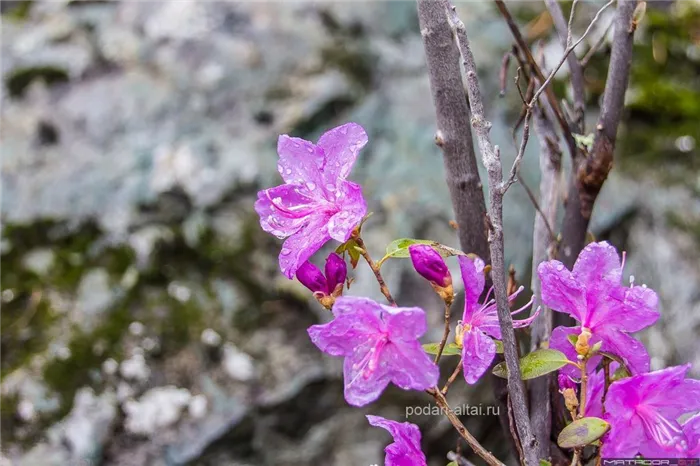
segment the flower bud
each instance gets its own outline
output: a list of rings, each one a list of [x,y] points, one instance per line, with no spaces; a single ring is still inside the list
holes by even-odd
[[[565,404],[567,409],[571,412],[575,412],[579,405],[579,404],[575,390],[571,388],[568,388],[564,390],[563,389],[562,394],[564,397]]]
[[[576,342],[575,347],[577,354],[584,357],[588,355],[590,350],[589,344],[589,340],[592,335],[589,329],[585,327],[582,327],[581,332]]]
[[[567,375],[560,371],[558,375],[558,383],[560,391],[563,391],[567,389],[575,389],[576,385],[574,381]]]
[[[342,293],[343,285],[347,277],[347,266],[342,257],[335,253],[331,253],[326,260],[325,269],[325,273],[327,285],[327,293],[337,297]]]
[[[300,266],[296,273],[296,278],[306,287],[313,292],[327,293],[327,282],[320,269],[310,262],[308,260]]]
[[[456,327],[455,332],[455,344],[460,348],[464,347],[463,346],[463,341],[465,329],[463,324],[462,321],[459,321]]]
[[[445,262],[438,252],[431,245],[421,244],[414,244],[409,247],[409,253],[414,267],[420,275],[432,283],[440,287],[446,287],[452,283],[450,272]]]

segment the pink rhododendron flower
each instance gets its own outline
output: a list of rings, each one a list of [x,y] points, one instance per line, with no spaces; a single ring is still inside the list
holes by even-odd
[[[550,347],[564,352],[570,360],[576,361],[576,351],[566,337],[580,334],[583,326],[593,334],[589,341],[590,346],[602,341],[601,350],[621,357],[633,375],[649,371],[649,356],[642,344],[627,333],[641,330],[653,324],[659,318],[657,294],[644,286],[625,287],[621,285],[622,267],[616,248],[606,242],[588,244],[580,254],[571,272],[561,262],[554,260],[541,263],[537,269],[541,282],[542,302],[554,310],[568,314],[581,323],[579,327],[559,327],[554,330],[550,342]],[[579,378],[575,367],[567,366],[563,370],[566,374]],[[600,360],[600,356],[594,356],[589,363],[590,367],[595,367]]]
[[[391,382],[403,389],[424,390],[437,385],[440,370],[425,352],[418,340],[427,330],[426,313],[418,307],[406,308],[385,306],[366,298],[354,297],[341,297],[336,300],[332,309],[335,319],[326,324],[311,326],[308,331],[312,341],[319,349],[333,356],[344,357],[344,372],[345,398],[352,406],[363,406],[377,399],[386,387]]]
[[[609,388],[605,403],[606,412],[605,419],[611,424],[611,429],[604,439],[603,458],[632,458],[638,453],[648,458],[688,457],[689,449],[697,446],[697,431],[695,421],[682,427],[677,420],[682,415],[700,410],[700,381],[684,378],[691,365],[687,364],[653,372],[636,375],[613,382]]]
[[[302,264],[306,261],[330,239],[345,243],[366,213],[366,204],[359,185],[346,180],[360,151],[367,142],[367,134],[359,124],[347,123],[323,134],[317,144],[298,138],[281,135],[278,141],[278,170],[286,184],[258,192],[255,208],[260,217],[260,223],[263,230],[280,238],[286,238],[279,256],[280,269],[290,280]]]
[[[391,433],[394,441],[385,448],[386,455],[385,460],[385,466],[427,466],[427,461],[425,456],[420,447],[421,435],[417,426],[408,422],[401,423],[378,416],[368,415],[366,417],[371,425],[384,428]]]
[[[490,290],[484,304],[477,303],[485,287],[484,261],[478,258],[473,260],[468,257],[460,256],[458,258],[465,288],[465,305],[463,317],[458,332],[462,339],[463,372],[466,382],[470,384],[476,383],[490,365],[496,353],[496,346],[491,337],[500,340],[501,334],[497,312],[497,306],[494,300],[489,300]],[[513,324],[515,328],[525,327],[533,321],[540,309],[536,313],[524,320],[514,320]],[[509,301],[513,301],[523,289],[522,287],[509,297]],[[527,305],[513,312],[512,315],[520,312],[530,306],[532,302],[531,300]]]

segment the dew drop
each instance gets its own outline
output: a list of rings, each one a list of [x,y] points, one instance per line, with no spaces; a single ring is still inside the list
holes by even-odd
[[[285,255],[285,256],[290,254],[291,252],[291,250],[287,248],[282,248],[281,251],[281,255]]]
[[[291,168],[287,168],[285,172],[288,175],[290,175],[292,172]]]
[[[346,126],[342,126],[340,129],[340,133],[344,135],[346,135],[348,131]]]
[[[330,184],[326,184],[326,188],[329,192],[333,192],[337,189],[336,188],[333,184],[329,183]]]
[[[313,147],[309,146],[307,146],[307,149],[309,153],[313,153],[314,151]]]
[[[560,264],[557,264],[556,269],[557,271],[561,271],[565,268],[563,264],[562,263],[558,263]]]
[[[311,182],[307,182],[306,185],[307,188],[311,191],[315,190],[316,186],[315,183]]]

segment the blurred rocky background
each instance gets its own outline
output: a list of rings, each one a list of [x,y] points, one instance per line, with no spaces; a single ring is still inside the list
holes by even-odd
[[[369,412],[402,421],[405,407],[428,405],[428,397],[390,388],[380,401],[363,409],[349,408],[343,400],[341,364],[311,346],[305,328],[329,317],[298,283],[284,279],[276,267],[279,242],[260,231],[252,205],[257,189],[278,184],[275,147],[278,133],[314,139],[324,130],[350,120],[364,125],[371,138],[351,176],[362,184],[373,216],[366,226],[366,241],[377,256],[394,237],[425,237],[456,245],[440,153],[433,143],[435,124],[414,2],[277,3],[56,1],[2,1],[2,122],[1,364],[2,465],[85,465],[381,465],[388,435],[369,426],[363,416]],[[627,117],[616,156],[616,167],[595,210],[594,235],[628,251],[626,273],[656,289],[661,297],[662,321],[642,335],[653,357],[653,367],[692,361],[695,378],[700,376],[700,77],[700,2],[652,2],[637,34]],[[471,34],[494,127],[493,136],[508,160],[516,153],[510,133],[521,105],[513,87],[499,100],[497,78],[502,55],[510,46],[510,36],[490,2],[467,2],[458,6]],[[519,185],[506,198],[507,253],[521,282],[528,283],[533,208]],[[429,286],[414,276],[403,260],[385,266],[389,283],[404,304],[417,303],[428,309],[435,328],[425,341],[438,341],[441,309]],[[513,2],[512,7],[530,40],[539,40],[550,65],[561,53],[542,3]],[[420,425],[431,465],[445,465],[444,453],[457,446],[456,436],[447,420],[435,416],[410,418]],[[605,45],[586,71],[589,99],[588,128],[595,125],[597,102],[603,88],[609,47]],[[496,416],[471,416],[464,421],[500,457],[508,455]],[[488,380],[468,391],[460,377],[452,393],[454,403],[493,404]],[[524,162],[523,177],[530,186],[538,186],[537,144],[533,137]],[[366,269],[358,269],[350,293],[380,296]],[[581,33],[600,3],[581,3],[576,28]],[[581,52],[605,33],[612,16],[605,14]],[[565,67],[554,84],[561,96],[568,90]],[[457,360],[446,358],[443,371],[449,373]]]

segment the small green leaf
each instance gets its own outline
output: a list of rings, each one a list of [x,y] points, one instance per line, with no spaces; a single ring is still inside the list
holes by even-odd
[[[605,434],[610,427],[608,423],[602,419],[594,417],[587,417],[574,421],[563,429],[560,434],[557,441],[558,445],[563,448],[572,448],[585,446],[597,440]]]
[[[454,461],[452,461],[445,466],[458,466],[458,463]]]
[[[623,379],[632,376],[626,368],[622,365],[618,367],[618,369],[612,374],[611,379],[611,381],[615,381]]]
[[[348,253],[353,270],[356,268],[360,258],[362,249],[357,246],[356,240],[352,238],[347,241],[338,247],[335,252],[338,254]]]
[[[494,339],[495,340],[493,340],[496,346],[496,353],[501,354],[505,353],[504,352],[504,349],[502,341]]]
[[[454,343],[450,343],[445,345],[442,355],[444,356],[461,355],[461,348]],[[425,352],[429,354],[436,355],[438,354],[440,343],[430,343],[424,344],[422,346]]]
[[[575,347],[576,344],[578,340],[578,335],[571,334],[567,336],[568,341]]]
[[[549,373],[557,370],[569,363],[564,353],[553,349],[540,349],[526,355],[520,361],[521,376],[522,380],[529,380]],[[508,373],[506,363],[502,362],[495,366],[492,371],[497,377],[507,378]]]
[[[542,459],[540,459],[539,462],[539,466],[552,466],[550,461]]]
[[[572,136],[573,136],[577,146],[582,149],[586,148],[589,152],[593,146],[594,140],[594,135],[591,133],[585,136],[580,134],[573,133]]]
[[[405,238],[401,238],[393,241],[386,247],[386,257],[399,258],[406,258],[410,257],[409,250],[408,251],[409,246],[416,244],[425,244],[430,245],[443,257],[447,257],[457,255],[467,255],[463,252],[458,250],[441,244],[431,240],[425,240]]]
[[[612,360],[617,362],[620,366],[616,372],[621,374],[625,373],[619,370],[622,369],[626,372],[628,378],[631,374],[631,372],[627,366],[622,358],[614,354],[604,351],[600,351],[597,353]]]

